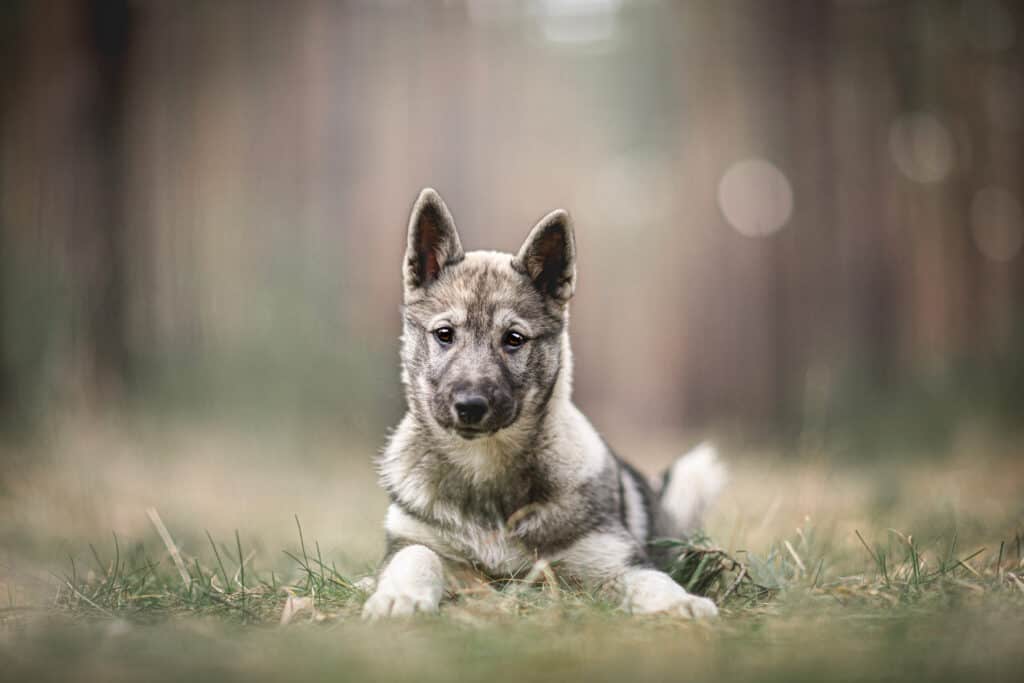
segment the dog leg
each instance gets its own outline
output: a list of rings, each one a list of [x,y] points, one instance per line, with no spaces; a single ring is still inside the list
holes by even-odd
[[[662,613],[694,619],[705,619],[715,617],[719,614],[714,602],[706,598],[690,594],[670,577],[661,571],[647,568],[633,568],[625,572],[621,578],[623,597],[622,607],[633,614],[649,614]]]
[[[364,619],[407,616],[417,612],[434,612],[438,610],[444,587],[444,575],[441,559],[435,552],[423,545],[410,545],[397,552],[380,574],[375,592],[365,603],[362,614]]]
[[[602,585],[613,589],[621,596],[623,609],[633,614],[647,614],[664,613],[685,618],[700,619],[715,617],[718,611],[713,601],[689,593],[668,575],[649,566],[640,546],[624,529],[617,532],[601,531],[586,535],[570,547],[558,558],[567,573],[592,585]]]

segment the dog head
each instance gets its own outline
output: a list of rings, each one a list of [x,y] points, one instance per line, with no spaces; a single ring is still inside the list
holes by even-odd
[[[464,252],[451,214],[437,192],[425,188],[416,201],[410,217],[404,269],[404,325],[402,341],[403,381],[407,388],[408,405],[416,418],[434,431],[467,440],[509,432],[529,432],[560,385],[567,388],[570,363],[567,339],[568,304],[575,287],[575,245],[568,213],[559,209],[539,220],[516,255],[493,252]]]

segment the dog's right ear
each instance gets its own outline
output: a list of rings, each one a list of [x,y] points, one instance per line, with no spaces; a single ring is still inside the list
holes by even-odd
[[[444,268],[460,261],[465,257],[451,213],[437,192],[430,188],[425,188],[421,192],[412,209],[408,229],[408,239],[404,270],[405,287],[407,291],[427,287],[436,280]]]

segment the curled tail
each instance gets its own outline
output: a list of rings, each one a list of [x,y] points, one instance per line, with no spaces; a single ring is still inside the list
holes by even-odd
[[[665,538],[683,538],[700,529],[706,512],[718,496],[725,484],[727,477],[725,466],[718,460],[717,449],[711,444],[705,441],[677,460],[664,472],[661,489],[658,493],[655,515],[655,536]]]

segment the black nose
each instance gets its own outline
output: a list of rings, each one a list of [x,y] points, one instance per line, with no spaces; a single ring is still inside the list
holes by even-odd
[[[455,404],[455,409],[459,422],[465,425],[476,425],[482,421],[489,409],[488,401],[484,397],[477,395],[465,395],[457,398]]]

